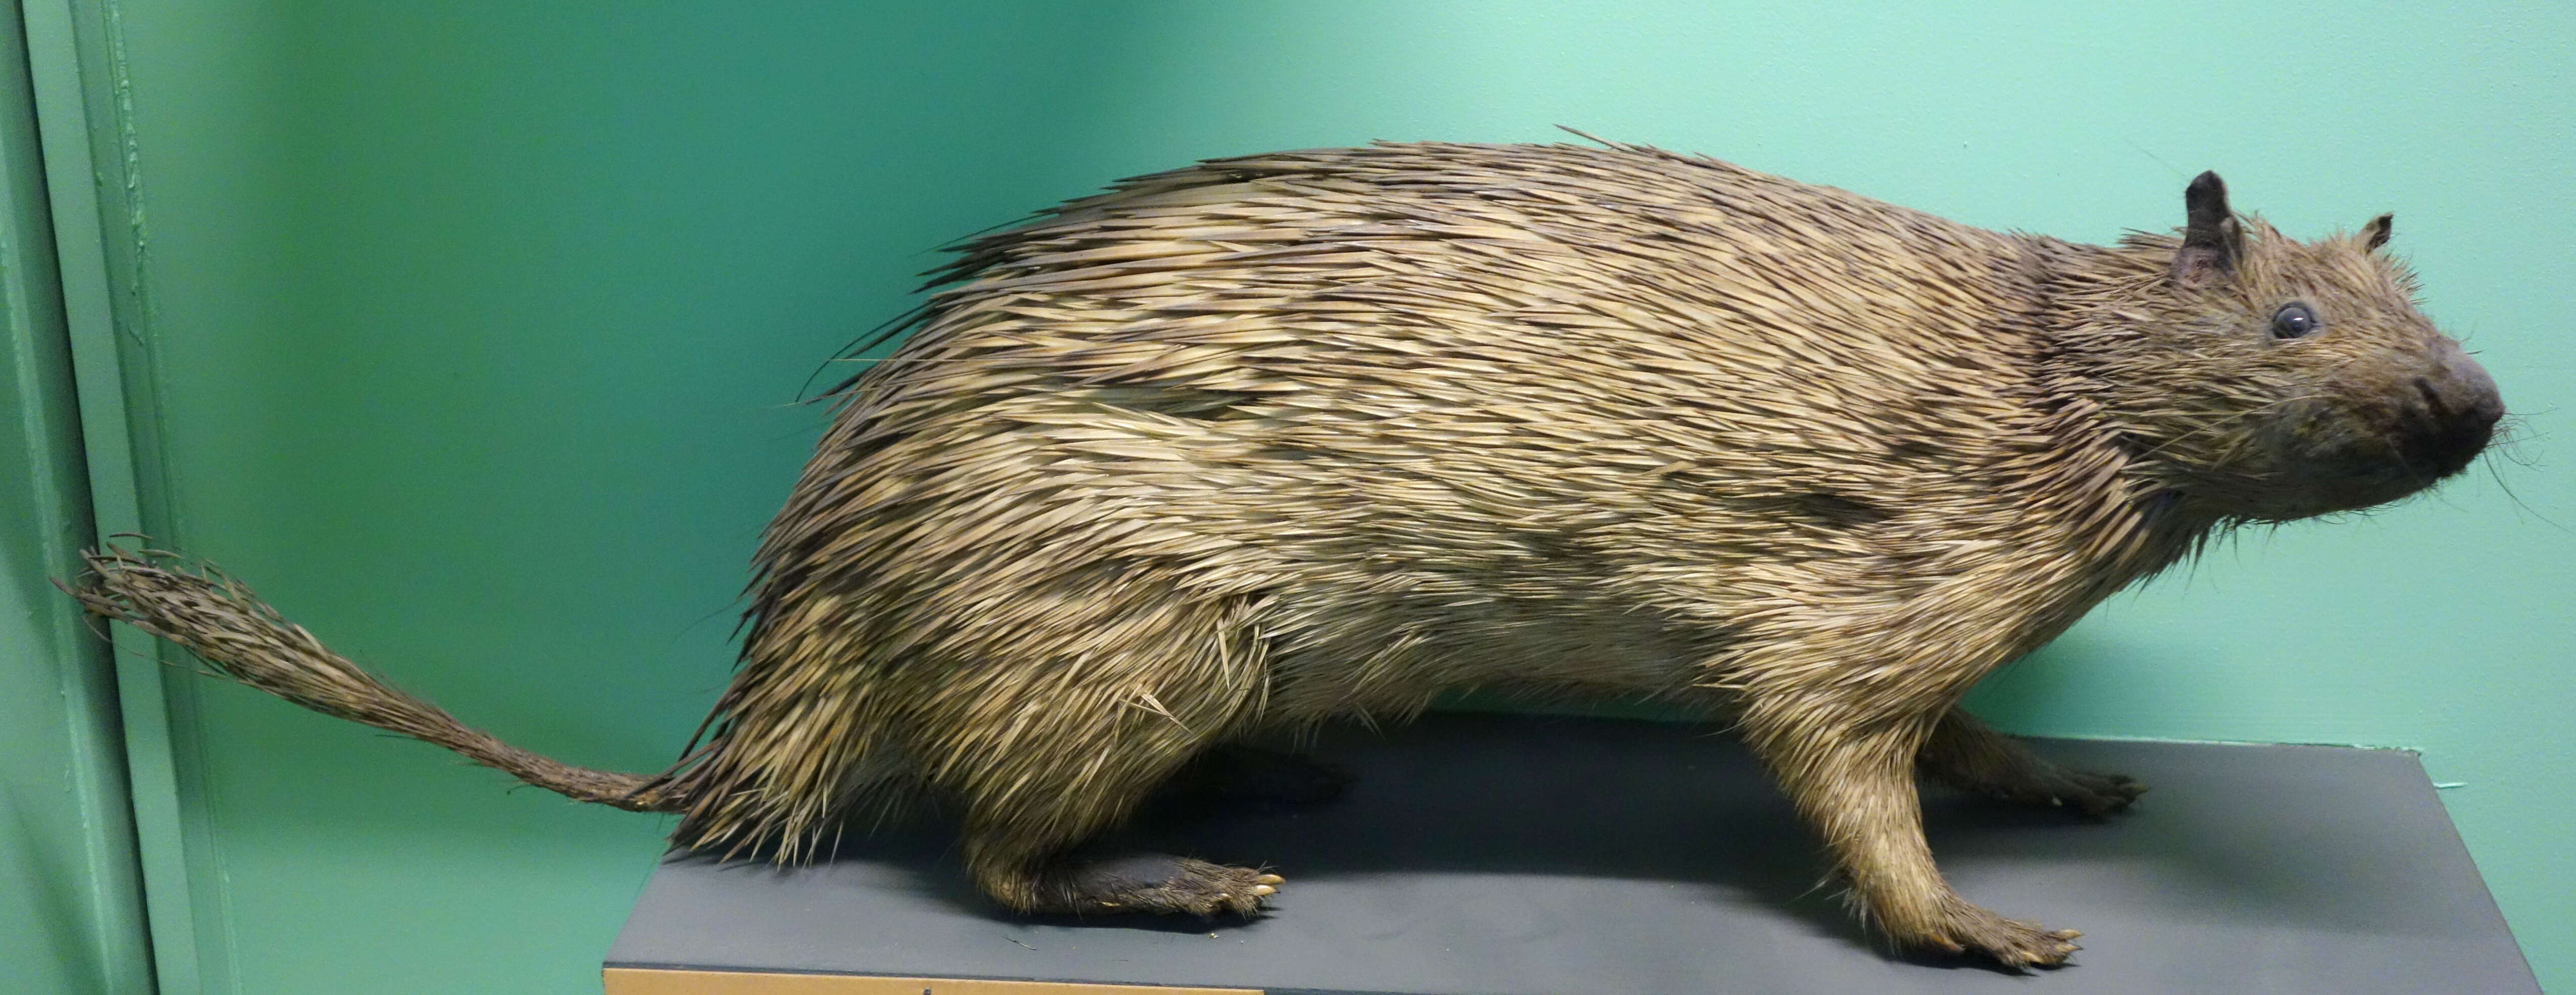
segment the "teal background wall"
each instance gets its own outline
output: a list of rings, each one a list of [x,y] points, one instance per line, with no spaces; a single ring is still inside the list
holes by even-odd
[[[2568,856],[2576,696],[2576,474],[2570,474],[2576,277],[2576,10],[2565,6],[2216,4],[976,4],[348,3],[132,0],[87,9],[122,61],[126,128],[137,220],[109,233],[137,251],[120,304],[148,373],[164,466],[145,478],[155,531],[232,569],[336,647],[512,742],[583,764],[647,770],[667,762],[726,678],[734,598],[757,530],[782,497],[823,413],[789,403],[820,359],[905,303],[929,247],[1119,177],[1214,155],[1390,139],[1555,140],[1552,124],[1717,156],[1982,224],[2094,240],[2177,224],[2186,177],[2217,167],[2246,207],[2309,237],[2394,209],[2398,247],[2418,260],[2432,315],[2482,354],[2521,420],[2515,444],[2442,492],[2371,516],[2247,535],[2187,572],[2120,599],[1980,692],[1975,704],[2004,726],[2031,733],[2380,744],[2419,747],[2545,985],[2576,992],[2576,859]],[[208,992],[595,992],[597,962],[658,850],[662,821],[506,789],[499,775],[229,686],[173,681],[179,794],[189,818],[191,933]]]

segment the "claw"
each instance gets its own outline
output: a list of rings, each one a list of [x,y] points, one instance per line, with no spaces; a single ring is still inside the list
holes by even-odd
[[[1250,893],[1256,897],[1261,897],[1270,895],[1275,893],[1277,889],[1270,885],[1256,885],[1249,889]]]
[[[1262,874],[1253,879],[1256,885],[1276,885],[1284,883],[1284,878],[1275,874]]]

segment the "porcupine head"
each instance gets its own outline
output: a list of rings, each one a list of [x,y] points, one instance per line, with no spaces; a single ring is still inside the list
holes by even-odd
[[[2232,215],[2219,177],[2204,172],[2186,190],[2188,223],[2181,237],[2134,234],[2123,244],[2141,259],[2168,260],[2164,272],[2142,271],[2074,290],[2062,301],[2071,323],[2051,372],[2064,394],[2096,403],[2141,459],[2160,499],[2208,521],[2283,521],[2368,507],[2414,493],[2465,468],[2487,444],[2505,408],[2489,374],[2417,309],[2415,276],[2387,253],[2392,217],[2374,217],[2356,232],[2306,243],[2289,239],[2259,219]]]

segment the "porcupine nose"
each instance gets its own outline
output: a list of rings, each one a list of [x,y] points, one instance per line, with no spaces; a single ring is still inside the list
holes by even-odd
[[[2504,410],[2496,384],[2487,372],[2454,343],[2444,340],[2433,352],[2429,371],[2412,379],[2417,396],[2408,413],[2404,449],[2410,468],[2444,478],[2466,467],[2486,447]]]

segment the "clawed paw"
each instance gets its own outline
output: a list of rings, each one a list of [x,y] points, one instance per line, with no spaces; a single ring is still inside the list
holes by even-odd
[[[1255,869],[1229,866],[1192,859],[1150,853],[1089,864],[1074,872],[1066,882],[1072,894],[1062,903],[1066,911],[1101,913],[1181,913],[1205,917],[1258,915],[1266,898],[1277,893],[1285,881],[1281,876]]]
[[[1925,939],[1926,945],[1949,952],[1982,956],[2006,967],[2019,969],[2062,966],[2081,947],[2073,942],[2082,932],[2069,929],[2052,930],[2035,923],[2006,919],[1985,910],[1971,908],[1960,913],[1947,928]]]
[[[2143,784],[2124,775],[2065,770],[2058,770],[2026,783],[1993,789],[1989,793],[1998,799],[2028,805],[2072,808],[2088,816],[2100,817],[2125,810],[2149,789]]]
[[[2147,786],[2123,775],[2070,771],[2065,776],[2067,787],[2061,794],[2062,804],[2069,805],[2090,816],[2101,816],[2125,810],[2147,791]]]

